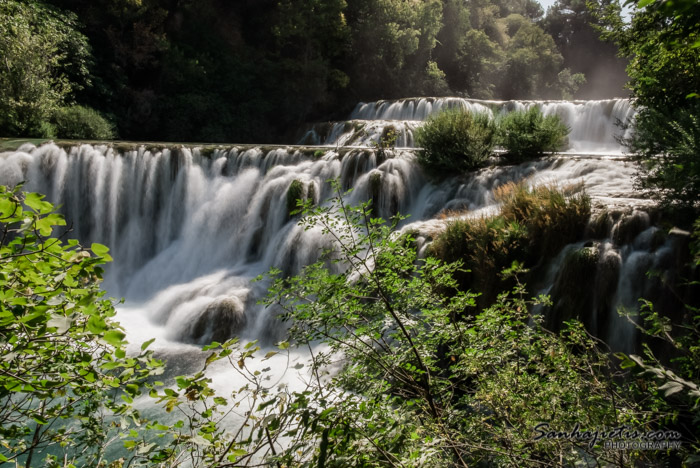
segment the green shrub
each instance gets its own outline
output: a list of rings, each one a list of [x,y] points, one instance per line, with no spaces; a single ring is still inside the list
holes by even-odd
[[[542,317],[528,314],[533,303],[523,299],[524,290],[517,287],[509,298],[505,293],[494,306],[472,315],[473,294],[455,291],[454,274],[462,268],[459,262],[447,264],[430,257],[419,259],[412,237],[394,235],[399,218],[389,225],[371,217],[369,203],[349,207],[339,196],[308,212],[301,225],[320,228],[332,239],[334,263],[341,264],[338,274],[322,261],[303,269],[298,277],[277,276],[265,304],[280,308],[290,324],[290,336],[301,348],[321,342],[327,348],[312,353],[309,367],[315,375],[304,392],[260,405],[286,408],[286,421],[299,421],[276,459],[280,466],[413,467],[519,466],[528,467],[554,466],[547,459],[571,467],[590,459],[608,465],[621,453],[599,445],[567,440],[532,440],[536,426],[557,430],[633,425],[645,431],[656,414],[645,417],[610,374],[608,360],[579,323],[570,323],[561,334],[549,332],[542,327]],[[279,433],[277,420],[270,418],[271,434]],[[328,379],[327,364],[338,363]],[[512,267],[506,274],[517,275],[522,270]]]
[[[72,139],[80,139],[103,140],[115,138],[115,133],[113,125],[104,117],[98,112],[90,108],[76,105],[76,106],[60,108],[54,115],[53,119],[55,123],[56,135],[59,138]]]
[[[542,156],[546,152],[553,152],[562,150],[568,142],[566,138],[570,130],[561,120],[558,116],[543,116],[539,108],[533,107],[526,111],[517,111],[511,112],[499,118],[497,122],[497,143],[506,150],[506,156],[513,161],[520,161]]]
[[[459,109],[450,109],[430,117],[423,126],[416,131],[416,140],[423,150],[418,157],[420,163],[429,173],[440,174],[470,171],[481,167],[491,154],[494,146],[495,128],[493,123],[489,116],[479,113],[472,113]]]
[[[700,151],[700,102],[687,109],[676,109],[662,112],[652,109],[644,109],[637,115],[633,136],[625,142],[631,152],[640,163],[637,179],[638,185],[666,205],[675,205],[689,207],[697,206],[700,195],[700,166],[697,162]]]

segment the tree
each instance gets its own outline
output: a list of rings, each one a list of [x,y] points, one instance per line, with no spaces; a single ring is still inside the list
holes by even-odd
[[[614,95],[622,95],[627,76],[624,70],[626,64],[624,59],[617,57],[618,47],[610,40],[602,40],[600,31],[595,28],[602,26],[596,12],[608,9],[618,9],[617,2],[610,0],[599,0],[592,2],[581,0],[558,0],[549,10],[542,23],[543,29],[552,37],[563,58],[563,67],[570,69],[572,74],[580,73],[585,76],[587,82],[578,89],[577,98],[597,99]]]
[[[563,60],[554,43],[553,39],[538,26],[527,21],[521,21],[518,26],[506,49],[505,70],[497,86],[500,98],[507,99],[560,98],[562,93],[558,77],[562,67]]]
[[[349,2],[345,13],[351,33],[351,48],[349,56],[349,73],[353,90],[365,99],[400,97],[413,93],[422,94],[422,89],[429,71],[428,64],[431,52],[436,44],[436,37],[442,26],[442,2],[438,0],[419,1],[381,0],[362,0]]]
[[[622,22],[614,10],[608,11],[605,20],[607,37],[617,40],[622,53],[631,58],[627,70],[630,80],[629,86],[638,109],[634,122],[626,122],[634,127],[634,134],[626,143],[640,163],[639,186],[650,191],[665,204],[696,205],[700,191],[700,164],[697,159],[700,152],[700,52],[700,14],[694,1],[675,2],[642,0],[637,3],[629,26]]]
[[[0,133],[9,136],[54,136],[49,121],[51,115],[88,82],[87,66],[90,56],[87,39],[77,31],[77,23],[75,15],[49,7],[38,1],[21,2],[14,0],[1,0],[0,5],[0,56],[4,57],[0,70]]]

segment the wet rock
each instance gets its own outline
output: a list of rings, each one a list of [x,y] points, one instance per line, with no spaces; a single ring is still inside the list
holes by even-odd
[[[573,318],[579,318],[590,329],[595,327],[593,309],[594,290],[596,281],[596,274],[600,253],[598,244],[573,250],[566,255],[562,266],[556,277],[551,294],[553,304],[547,313],[545,323],[548,329],[556,330],[560,329],[563,323]]]
[[[616,245],[621,245],[631,243],[637,236],[648,228],[650,224],[650,219],[649,214],[643,211],[634,210],[631,214],[623,215],[615,224],[612,229],[612,239]]]
[[[187,336],[182,337],[183,341],[198,343],[208,343],[213,341],[224,342],[237,334],[246,325],[246,319],[244,311],[244,305],[240,299],[233,297],[216,300],[211,303],[193,323]]]

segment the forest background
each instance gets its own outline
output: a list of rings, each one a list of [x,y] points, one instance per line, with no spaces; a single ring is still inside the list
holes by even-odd
[[[113,137],[136,140],[231,142],[287,142],[304,122],[332,120],[348,114],[356,102],[412,96],[459,96],[483,99],[591,99],[625,95],[625,60],[617,57],[617,45],[599,40],[603,14],[619,14],[621,8],[610,0],[599,0],[588,5],[585,0],[559,0],[545,13],[537,0],[352,0],[198,0],[0,0],[0,51],[6,62],[0,77],[0,136],[81,138],[88,127],[96,140]]]

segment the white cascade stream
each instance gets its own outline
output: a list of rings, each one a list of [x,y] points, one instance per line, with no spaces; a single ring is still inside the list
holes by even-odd
[[[558,156],[518,165],[487,168],[463,179],[452,179],[436,185],[427,180],[414,160],[413,150],[396,150],[386,159],[370,149],[326,149],[319,158],[300,148],[232,148],[203,155],[199,149],[180,147],[150,151],[144,148],[120,153],[107,146],[80,145],[66,150],[51,143],[38,147],[27,144],[16,151],[0,154],[0,183],[11,186],[25,180],[25,189],[46,194],[49,201],[60,206],[73,228],[73,235],[85,243],[100,242],[110,246],[114,262],[107,270],[105,285],[110,295],[127,299],[120,309],[120,318],[136,343],[156,336],[168,343],[204,343],[237,335],[250,339],[274,340],[282,337],[282,326],[255,302],[264,294],[264,285],[250,281],[274,266],[290,274],[315,261],[325,241],[317,230],[304,231],[287,213],[287,190],[294,180],[301,181],[317,202],[332,196],[328,179],[339,178],[345,188],[353,188],[349,203],[368,199],[372,192],[370,178],[379,173],[378,213],[385,218],[396,212],[410,215],[405,227],[434,232],[444,221],[434,219],[441,211],[470,209],[473,213],[495,212],[494,189],[506,182],[527,179],[530,184],[581,184],[596,203],[604,205],[642,205],[646,201],[632,197],[634,166],[623,158]],[[633,254],[626,256],[623,270],[639,268]],[[620,296],[629,297],[634,287],[621,283]]]
[[[443,98],[411,98],[392,101],[381,101],[357,104],[347,121],[315,125],[304,134],[300,143],[347,146],[367,146],[377,142],[388,128],[393,128],[397,137],[395,145],[399,147],[415,147],[414,131],[430,116],[444,109],[459,108],[475,112],[486,113],[492,117],[516,110],[525,110],[535,106],[540,108],[544,115],[558,115],[570,129],[568,154],[619,154],[624,151],[618,139],[630,137],[629,130],[625,130],[619,125],[632,123],[636,112],[629,99],[616,99],[581,101],[508,101],[482,100],[447,97]]]

